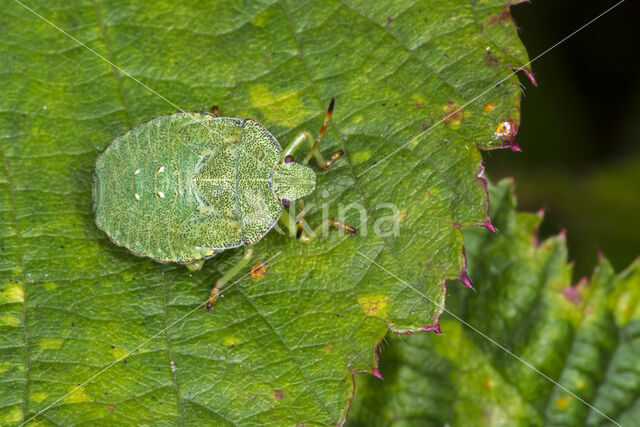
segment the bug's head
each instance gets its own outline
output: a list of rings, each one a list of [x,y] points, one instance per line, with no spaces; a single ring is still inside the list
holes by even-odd
[[[309,166],[294,162],[292,156],[287,156],[281,164],[277,165],[274,171],[272,179],[272,186],[274,194],[280,199],[285,209],[292,202],[307,196],[313,192],[315,188],[316,176],[313,170]]]

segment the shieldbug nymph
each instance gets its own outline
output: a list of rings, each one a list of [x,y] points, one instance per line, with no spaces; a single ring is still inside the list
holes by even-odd
[[[309,132],[303,131],[283,150],[274,136],[256,120],[222,117],[216,114],[196,112],[182,112],[157,117],[116,138],[96,160],[93,182],[93,206],[96,224],[115,244],[125,247],[135,255],[148,257],[158,262],[184,264],[191,270],[201,269],[204,261],[227,249],[243,246],[246,252],[240,261],[214,283],[206,308],[211,308],[225,284],[247,265],[253,254],[252,247],[280,220],[301,240],[310,242],[316,234],[307,235],[302,232],[301,219],[296,222],[283,212],[292,204],[315,190],[316,174],[307,164],[313,156],[321,169],[326,169],[344,154],[341,149],[326,160],[317,150],[332,113],[335,100],[332,99],[323,124],[315,141]],[[293,154],[306,140],[312,146],[300,164],[294,161]],[[355,233],[355,229],[329,217],[325,222]]]

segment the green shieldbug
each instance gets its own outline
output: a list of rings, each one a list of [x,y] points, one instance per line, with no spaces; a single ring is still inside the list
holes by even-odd
[[[314,156],[319,167],[325,170],[344,154],[341,150],[325,160],[317,149],[331,116],[335,100],[332,99],[321,129],[315,142],[308,131],[301,131],[284,152],[275,137],[256,120],[220,117],[216,113],[182,112],[157,117],[116,138],[96,160],[93,182],[93,206],[96,224],[115,244],[126,247],[135,255],[148,257],[158,262],[173,262],[187,265],[191,269],[200,269],[205,260],[224,250],[241,246],[245,247],[245,256],[214,284],[207,307],[211,308],[223,286],[248,263],[253,254],[251,247],[263,237],[282,216],[287,227],[297,227],[296,236],[308,242],[313,236],[304,235],[300,222],[293,223],[283,208],[288,208],[291,203],[308,195],[315,189],[315,172],[305,164]],[[292,155],[306,139],[312,146],[302,163],[294,163]],[[355,233],[355,229],[328,217],[327,223]]]

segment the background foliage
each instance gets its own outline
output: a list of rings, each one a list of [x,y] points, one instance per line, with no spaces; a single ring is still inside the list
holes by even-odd
[[[349,424],[354,425],[594,425],[611,424],[604,414],[622,425],[634,425],[640,416],[640,370],[636,357],[640,349],[640,258],[616,277],[610,262],[602,257],[591,279],[571,285],[572,266],[568,264],[565,236],[560,234],[538,242],[537,229],[542,218],[538,214],[516,213],[511,181],[506,180],[491,188],[492,219],[500,231],[496,236],[484,230],[466,229],[465,235],[470,275],[481,291],[474,293],[462,292],[454,287],[447,300],[448,310],[534,367],[595,408],[591,408],[482,336],[447,313],[442,318],[443,335],[437,337],[421,334],[404,337],[389,336],[382,348],[381,371],[385,381],[358,375],[358,390]]]

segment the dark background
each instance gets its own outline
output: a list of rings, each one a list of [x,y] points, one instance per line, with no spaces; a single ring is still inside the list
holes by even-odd
[[[530,211],[545,209],[545,219],[540,231],[542,238],[566,229],[570,257],[576,261],[575,277],[590,275],[597,261],[597,253],[600,248],[619,271],[640,254],[640,92],[640,75],[636,56],[640,54],[640,3],[628,0],[531,64],[539,86],[533,86],[524,75],[520,76],[523,87],[522,122],[516,140],[523,150],[522,154],[502,149],[487,153],[485,157],[489,177],[495,180],[507,176],[515,177],[520,209]],[[520,36],[532,59],[616,3],[618,1],[553,1],[533,0],[531,4],[524,3],[511,8]]]

